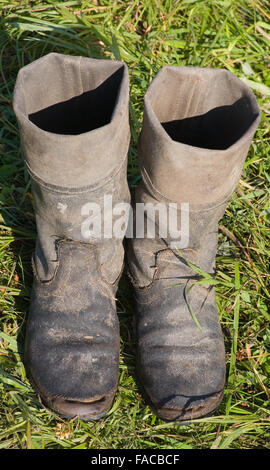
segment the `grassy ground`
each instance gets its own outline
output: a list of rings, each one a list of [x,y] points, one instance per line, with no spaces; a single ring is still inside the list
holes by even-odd
[[[0,0],[1,13],[0,28],[0,151],[1,157],[0,180],[0,243],[0,448],[242,448],[269,447],[269,383],[270,359],[267,352],[270,342],[269,320],[270,292],[269,257],[270,253],[269,204],[270,171],[269,134],[270,63],[269,59],[270,15],[266,0],[224,0],[202,1],[189,0],[69,1],[26,1]],[[245,81],[255,91],[262,113],[262,119],[247,158],[242,177],[220,224],[219,247],[217,258],[217,298],[227,351],[228,380],[224,400],[215,415],[187,426],[164,423],[156,418],[141,397],[134,375],[134,345],[131,333],[132,293],[124,276],[121,282],[118,294],[118,308],[121,325],[122,345],[119,388],[112,410],[106,417],[97,422],[65,421],[41,406],[26,377],[22,359],[22,349],[26,315],[29,305],[32,277],[30,257],[34,247],[35,225],[29,181],[20,159],[18,130],[11,103],[15,78],[20,67],[51,51],[102,58],[120,58],[129,64],[131,91],[130,113],[132,136],[129,159],[128,176],[131,187],[135,187],[140,177],[137,162],[136,143],[142,119],[143,97],[149,82],[164,64],[224,67]]]

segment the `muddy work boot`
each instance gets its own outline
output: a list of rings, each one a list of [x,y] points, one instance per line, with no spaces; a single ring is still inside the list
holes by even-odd
[[[155,235],[147,239],[147,230],[128,240],[127,253],[128,270],[136,295],[136,330],[138,354],[138,372],[145,395],[159,417],[165,420],[188,420],[209,414],[215,410],[222,400],[225,381],[225,366],[224,343],[217,310],[213,285],[207,285],[203,273],[214,275],[219,220],[224,212],[229,199],[237,185],[244,161],[259,121],[259,109],[253,94],[242,81],[226,70],[167,66],[160,71],[149,87],[145,97],[145,107],[143,125],[139,141],[139,156],[142,179],[135,196],[136,214],[136,227],[142,232],[138,217],[138,211],[145,203],[145,225],[150,222],[155,224]],[[161,213],[165,205],[168,224]],[[151,204],[158,210],[154,213],[148,210]]]
[[[119,326],[116,313],[115,296],[123,262],[122,237],[104,237],[102,227],[98,228],[108,216],[109,204],[104,204],[104,196],[111,199],[111,205],[130,201],[126,175],[127,155],[130,135],[128,117],[129,84],[127,67],[122,62],[85,58],[51,53],[22,68],[18,74],[14,95],[14,108],[19,124],[24,161],[31,178],[36,213],[37,233],[36,251],[33,258],[34,282],[26,335],[25,360],[30,380],[38,392],[43,403],[65,417],[78,417],[86,420],[100,418],[110,409],[118,383],[119,337]]]

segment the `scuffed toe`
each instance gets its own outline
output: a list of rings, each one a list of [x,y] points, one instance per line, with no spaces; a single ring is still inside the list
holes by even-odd
[[[224,389],[217,392],[209,395],[201,396],[192,396],[188,397],[184,396],[177,396],[170,400],[166,403],[157,405],[154,405],[155,411],[158,417],[166,421],[177,421],[192,420],[204,416],[206,416],[212,413],[217,409],[221,402],[224,394]]]
[[[59,397],[54,398],[47,396],[46,398],[40,397],[43,404],[56,412],[60,415],[65,418],[72,418],[76,417],[85,421],[92,420],[96,420],[102,417],[110,410],[114,397],[115,390],[103,396],[78,400]]]

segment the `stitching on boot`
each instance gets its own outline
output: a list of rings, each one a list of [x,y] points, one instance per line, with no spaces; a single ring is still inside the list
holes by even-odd
[[[100,270],[102,280],[111,287],[116,287],[116,286],[120,279],[123,273],[124,267],[124,263],[123,261],[122,266],[120,272],[114,282],[111,283],[103,276],[102,271],[102,266],[104,265],[99,265],[99,272]],[[118,300],[114,297],[113,296],[114,300]]]
[[[55,261],[56,265],[55,266],[55,270],[52,277],[50,279],[46,280],[42,280],[39,275],[36,267],[35,258],[35,251],[32,255],[31,260],[31,264],[34,276],[35,279],[41,284],[50,284],[54,279],[56,275],[56,273],[59,267],[59,260]]]
[[[103,282],[97,283],[95,280],[93,283],[91,273],[90,271],[89,280],[88,279],[89,284],[95,289],[98,289],[101,294],[102,294],[109,299],[114,301],[116,300],[115,297],[112,292],[112,285],[108,284],[110,283]],[[100,274],[100,277],[102,277],[101,270],[100,271],[101,266],[98,262],[98,270]],[[90,270],[91,263],[90,262],[90,258],[88,264],[88,269]],[[102,279],[104,282],[103,278]],[[103,288],[105,287],[106,289]]]
[[[159,252],[167,250],[167,249],[163,250],[159,250],[158,252],[154,253],[155,259],[155,265],[153,266],[150,267],[154,269],[152,280],[147,285],[143,286],[136,280],[129,265],[128,260],[127,261],[127,273],[129,278],[131,282],[134,287],[141,290],[142,292],[150,289],[154,281],[158,280],[157,275],[157,271],[158,273],[159,266],[156,265],[157,264],[157,257]]]
[[[80,246],[84,245],[91,249],[87,253],[88,257],[87,264],[90,270],[91,265],[90,252],[91,251],[98,248],[88,243],[66,239],[56,240],[57,249],[56,247],[57,256],[56,267],[53,275],[51,279],[47,280],[42,280],[39,276],[37,271],[33,253],[32,258],[32,267],[35,278],[40,285],[48,285],[52,284],[56,277],[60,266],[61,256],[61,249],[64,244],[69,243],[76,244]],[[98,265],[98,269],[100,272],[100,276],[102,277],[103,283],[98,284],[98,288],[103,295],[111,300],[117,300],[110,289],[115,286],[121,275],[123,270],[123,267],[118,277],[115,282],[111,284],[104,279],[100,270],[100,265]],[[63,299],[61,292],[63,290],[63,286],[66,285],[69,276],[65,276],[65,278],[60,288],[56,289],[56,290],[52,295],[59,298]],[[71,256],[69,252],[68,263],[68,271],[70,276],[72,266],[71,265]],[[91,276],[89,276],[89,283],[92,287],[97,288],[97,284],[91,281]],[[104,284],[107,287],[104,290]],[[60,290],[60,295],[57,294]]]
[[[153,278],[150,282],[150,283],[145,286],[140,285],[135,278],[131,272],[128,262],[127,260],[126,265],[127,263],[126,272],[131,283],[134,287],[141,290],[141,291],[149,289],[152,286],[153,282]]]
[[[72,268],[71,263],[71,254],[72,253],[68,252],[68,258],[66,267],[66,276],[65,274],[63,281],[62,279],[61,287],[59,287],[55,290],[54,295],[55,296],[57,297],[58,292],[60,292],[60,296],[58,297],[61,297],[62,301],[64,301],[64,296],[61,292],[65,290],[65,288],[69,281]],[[61,250],[63,246],[63,242],[61,245],[61,247],[59,247],[59,266],[60,264]]]
[[[130,277],[131,282],[134,286],[142,291],[146,291],[150,289],[154,282],[160,279],[156,276],[158,276],[158,272],[160,267],[157,265],[158,257],[158,256],[160,252],[168,251],[171,250],[166,248],[160,250],[155,253],[154,252],[155,260],[155,264],[150,267],[154,269],[152,280],[145,286],[140,285],[137,281],[132,273],[127,260],[127,266],[128,267],[127,272],[129,279]]]
[[[56,276],[59,268],[61,251],[63,244],[68,243],[82,245],[82,244],[92,248],[93,249],[95,248],[92,244],[74,240],[63,238],[55,241],[55,243],[57,259],[55,262],[56,266],[55,265],[55,270],[53,275],[50,279],[46,280],[42,280],[39,275],[37,270],[35,261],[34,257],[35,255],[35,251],[32,255],[32,257],[31,262],[34,275],[37,281],[42,284],[47,284],[45,285],[52,283]]]
[[[102,285],[101,283],[99,287],[100,287],[102,292],[105,296],[111,300],[116,301],[117,299],[113,293],[112,290],[112,288],[116,287],[119,281],[123,271],[123,265],[119,275],[113,284],[109,283],[103,276],[101,270],[101,265],[99,265],[98,268],[101,277],[103,281],[103,286],[105,285],[107,289],[107,293],[102,287]]]
[[[55,244],[57,259],[55,262],[55,269],[53,275],[50,279],[46,280],[41,279],[38,273],[34,257],[35,255],[35,251],[32,255],[31,261],[32,265],[33,272],[36,279],[40,284],[48,285],[52,283],[56,276],[60,263],[60,253],[61,243],[68,241],[67,239],[60,239],[55,241]]]
[[[123,268],[124,262],[122,259],[122,262],[120,270],[116,278],[113,282],[108,281],[105,274],[103,274],[102,268],[107,264],[105,263],[99,263],[99,269],[101,276],[102,279],[110,286],[115,286],[117,282],[120,278],[123,272]],[[114,257],[119,255],[119,253],[117,253],[117,250],[121,251],[124,259],[124,248],[122,244],[123,243],[119,244],[114,243],[114,250],[113,254],[110,259],[110,264],[113,263]]]
[[[169,262],[168,258],[169,258],[171,253],[175,256],[177,257],[177,256],[171,248],[165,248],[159,250],[154,254],[155,256],[155,265],[153,266],[154,270],[153,277],[149,284],[145,286],[140,285],[135,278],[130,269],[128,261],[126,262],[127,266],[127,274],[132,284],[135,288],[139,290],[143,293],[148,291],[152,286],[155,281],[162,281],[162,278],[159,277],[160,269],[161,268],[158,263],[160,258],[162,261],[162,257],[166,257]],[[184,263],[184,258],[182,262],[179,255],[178,256],[178,263],[171,261],[172,263],[176,264],[180,263],[179,266],[181,266],[181,263]],[[172,280],[177,278],[173,277]]]

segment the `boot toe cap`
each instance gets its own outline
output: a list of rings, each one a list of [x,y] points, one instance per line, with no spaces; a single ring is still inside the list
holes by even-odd
[[[201,417],[206,416],[212,413],[217,409],[220,404],[222,400],[224,391],[222,390],[211,394],[198,396],[189,396],[177,395],[170,399],[166,400],[162,403],[154,405],[155,411],[158,417],[165,421],[187,421],[195,419]]]
[[[55,397],[48,395],[45,397],[40,395],[41,400],[44,405],[47,406],[54,411],[64,418],[72,418],[76,417],[85,421],[92,420],[96,420],[102,417],[110,410],[114,397],[114,390],[106,394],[86,399],[82,399],[78,400],[61,397]]]
[[[106,414],[110,409],[118,383],[118,365],[119,351],[118,344],[114,343],[90,344],[80,341],[73,343],[68,341],[59,343],[42,343],[42,347],[32,349],[32,343],[28,341],[28,348],[26,358],[26,363],[28,375],[33,387],[37,392],[41,400],[42,404],[66,418],[77,417],[84,420],[97,419]]]
[[[110,410],[115,395],[117,384],[117,378],[114,372],[114,381],[110,380],[106,381],[105,377],[106,375],[104,370],[102,371],[103,379],[102,384],[94,386],[93,382],[84,382],[83,378],[78,375],[76,376],[70,371],[70,388],[68,385],[67,377],[63,380],[63,375],[59,376],[59,381],[49,384],[48,380],[52,378],[53,374],[51,368],[49,371],[50,373],[40,381],[35,373],[28,368],[28,376],[33,387],[37,391],[40,401],[45,407],[50,409],[57,413],[64,418],[72,418],[76,417],[85,421],[98,419],[105,415]]]
[[[138,365],[138,372],[146,395],[158,416],[165,420],[187,420],[208,415],[218,407],[222,399],[224,390],[226,373],[224,347],[223,340],[217,338],[213,341],[206,337],[202,341],[188,347],[162,345],[158,347],[141,347]]]

